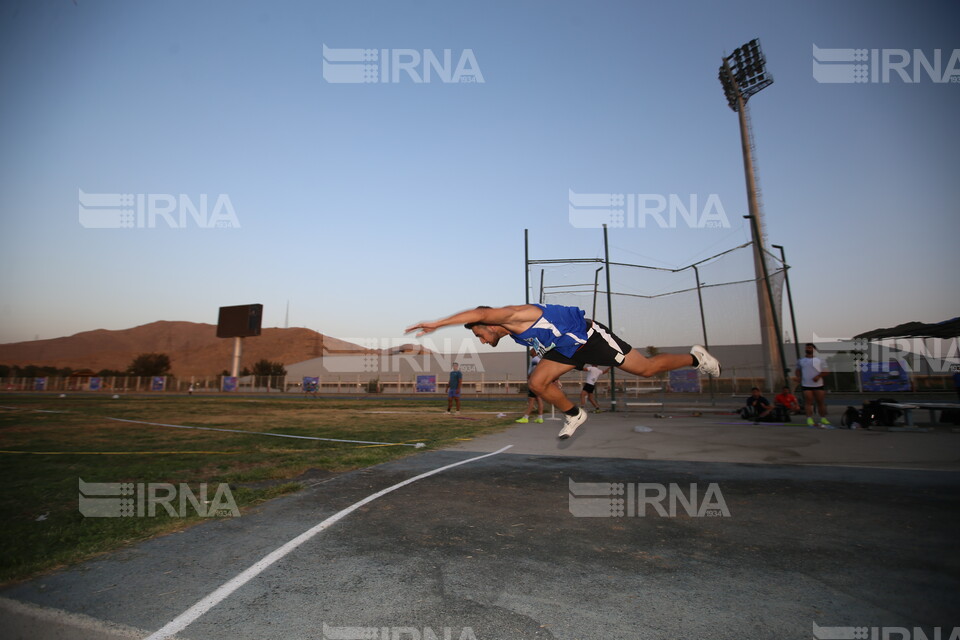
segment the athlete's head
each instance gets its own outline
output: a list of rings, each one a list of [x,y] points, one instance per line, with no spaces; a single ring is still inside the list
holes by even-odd
[[[481,343],[496,347],[501,338],[509,334],[507,330],[498,325],[487,325],[479,323],[470,323],[469,327],[475,336],[479,339]]]
[[[510,333],[505,329],[498,325],[490,325],[479,322],[471,322],[464,325],[466,329],[471,330],[474,334],[483,344],[487,344],[496,347],[500,339]],[[490,309],[491,307],[482,305],[475,308],[478,309]]]

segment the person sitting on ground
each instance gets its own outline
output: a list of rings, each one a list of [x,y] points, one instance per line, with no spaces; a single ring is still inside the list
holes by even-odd
[[[742,410],[741,415],[746,419],[751,419],[755,422],[762,421],[772,421],[773,407],[766,398],[761,395],[761,390],[757,387],[753,387],[751,391],[751,396],[747,398],[746,405]]]
[[[774,401],[776,412],[780,414],[788,422],[790,414],[799,415],[802,411],[797,398],[791,391],[788,386],[784,386],[781,392],[775,396]]]

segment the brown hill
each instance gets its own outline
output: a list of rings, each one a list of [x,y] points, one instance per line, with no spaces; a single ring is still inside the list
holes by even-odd
[[[180,376],[199,376],[216,375],[231,367],[234,340],[216,338],[216,325],[176,321],[159,321],[125,330],[96,330],[53,339],[0,344],[0,365],[33,365],[92,369],[96,371],[104,369],[124,370],[141,353],[165,353],[171,358],[172,374]],[[241,367],[251,368],[256,361],[264,359],[288,365],[330,353],[362,353],[370,351],[358,345],[333,338],[306,328],[266,328],[259,337],[244,338]]]

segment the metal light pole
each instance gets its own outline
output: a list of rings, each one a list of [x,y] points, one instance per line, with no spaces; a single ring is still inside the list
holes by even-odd
[[[766,363],[765,379],[769,389],[775,389],[785,381],[778,376],[786,376],[782,351],[782,337],[774,308],[764,252],[762,220],[753,166],[751,136],[746,111],[747,100],[753,95],[771,84],[774,80],[766,71],[764,57],[760,50],[759,40],[754,39],[734,51],[731,56],[724,57],[719,72],[719,77],[730,108],[738,113],[752,238],[753,242],[761,337]]]

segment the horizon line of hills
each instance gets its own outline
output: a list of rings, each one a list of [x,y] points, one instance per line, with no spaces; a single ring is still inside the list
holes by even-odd
[[[49,367],[60,369],[99,371],[126,371],[136,357],[147,353],[163,353],[170,358],[172,376],[217,375],[231,367],[234,340],[216,337],[216,325],[184,321],[156,321],[144,325],[122,330],[97,329],[57,338],[0,344],[0,365],[8,367]],[[263,328],[260,336],[244,340],[241,366],[250,369],[255,362],[266,360],[287,365],[326,355],[341,355],[391,352],[418,354],[430,351],[420,345],[412,343],[384,349],[371,349],[305,328]]]

